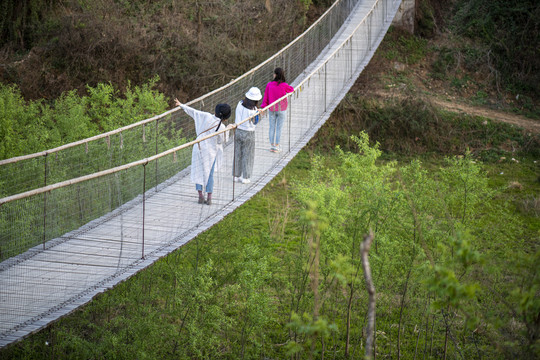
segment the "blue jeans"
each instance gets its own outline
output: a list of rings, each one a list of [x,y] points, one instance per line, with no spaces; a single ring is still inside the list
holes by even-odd
[[[208,193],[212,193],[213,191],[214,178],[213,177],[215,162],[214,160],[214,163],[211,169],[208,179],[206,187],[206,192]],[[200,184],[196,184],[196,189],[197,191],[201,191],[203,190],[203,186]]]
[[[270,144],[280,144],[281,131],[286,114],[286,111],[269,111],[269,136]]]

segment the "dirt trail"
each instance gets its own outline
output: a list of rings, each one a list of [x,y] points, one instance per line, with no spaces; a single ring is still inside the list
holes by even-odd
[[[424,93],[424,97],[436,106],[449,111],[476,116],[480,116],[497,121],[501,121],[518,126],[535,133],[540,133],[540,120],[529,119],[523,116],[502,111],[495,110],[480,106],[473,106],[458,102],[454,102],[443,100],[435,95],[429,95]],[[379,97],[385,99],[398,97],[398,98],[402,97],[401,93],[393,89],[389,90],[385,89],[377,89],[371,93]]]
[[[462,67],[457,67],[447,71],[445,78],[441,79],[432,77],[432,66],[437,59],[437,53],[428,53],[420,60],[413,64],[406,64],[396,60],[388,61],[387,52],[395,51],[394,47],[399,44],[402,36],[411,36],[396,32],[395,34],[391,35],[386,46],[381,46],[361,76],[357,84],[357,90],[367,95],[382,99],[402,99],[406,94],[425,99],[440,108],[448,111],[476,116],[480,116],[496,121],[509,123],[536,134],[540,134],[540,120],[532,119],[512,112],[511,109],[513,105],[520,106],[510,93],[501,99],[501,94],[493,89],[493,85],[484,69],[473,73]],[[502,105],[506,110],[492,108],[485,105],[470,104],[470,100],[481,92],[488,96],[485,100],[489,103]],[[445,34],[441,35],[429,41],[430,48],[442,48],[454,46],[448,40]],[[459,80],[463,83],[460,88],[449,79]]]
[[[494,120],[509,123],[523,128],[532,132],[536,132],[540,133],[540,121],[531,119],[518,115],[477,106],[472,106],[465,104],[451,102],[442,100],[435,97],[430,97],[430,101],[440,107],[448,111],[464,113],[470,115],[485,117]]]

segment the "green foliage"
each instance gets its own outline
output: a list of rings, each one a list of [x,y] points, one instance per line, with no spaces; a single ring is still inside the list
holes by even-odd
[[[33,102],[27,105],[21,95],[17,87],[13,86],[6,86],[0,82],[0,160],[22,154],[30,149],[30,152],[40,146],[42,138],[48,136],[42,133],[43,122],[38,118],[40,102]]]
[[[540,7],[538,1],[530,0],[507,1],[503,0],[475,0],[473,1],[459,1],[456,5],[456,14],[453,20],[453,26],[457,33],[482,40],[490,49],[487,61],[495,66],[507,83],[514,87],[538,93],[540,81],[539,76],[540,65],[537,46],[539,33]]]
[[[301,336],[306,338],[306,341],[299,343],[295,341],[289,341],[286,346],[286,354],[289,356],[299,356],[304,359],[304,354],[309,354],[309,357],[320,357],[322,353],[320,350],[313,351],[313,337],[320,339],[323,343],[330,340],[332,335],[337,331],[337,326],[329,324],[327,320],[321,317],[314,319],[309,314],[305,313],[301,316],[295,313],[293,313],[291,317],[291,322],[286,326]]]
[[[381,45],[384,51],[384,56],[388,59],[402,62],[411,65],[418,63],[422,59],[424,58],[428,50],[427,45],[428,44],[427,40],[420,37],[410,35],[406,33],[402,33],[398,36],[392,35],[392,32],[398,31],[392,28],[389,31],[388,39]]]
[[[462,307],[462,302],[469,301],[476,298],[475,292],[478,286],[477,284],[463,284],[459,281],[471,266],[480,262],[481,256],[479,252],[471,247],[470,239],[470,235],[459,232],[450,244],[452,251],[456,255],[446,254],[450,257],[444,265],[435,265],[432,270],[433,274],[427,281],[428,289],[436,294],[435,300],[431,305],[437,310],[446,309],[449,307],[456,311]],[[456,274],[456,271],[461,271],[459,278]],[[474,328],[469,329],[474,331]]]
[[[202,266],[195,268],[194,271],[188,273],[177,271],[176,274],[178,281],[181,285],[175,299],[179,306],[185,310],[185,319],[182,327],[186,333],[184,346],[187,353],[196,358],[214,358],[219,354],[220,340],[219,333],[230,329],[224,310],[217,302],[216,304],[218,294],[214,291],[216,282],[212,275],[214,266],[211,260]],[[204,323],[206,326],[199,326]]]
[[[48,149],[96,135],[104,131],[109,131],[144,119],[163,112],[168,108],[165,96],[154,89],[159,78],[155,77],[142,86],[128,87],[122,97],[111,84],[99,84],[95,87],[87,86],[88,95],[80,97],[75,91],[66,92],[49,104],[42,101],[24,101],[19,90],[16,86],[0,85],[0,159],[23,155]]]
[[[407,163],[381,160],[381,151],[364,132],[351,139],[357,150],[348,152],[338,149],[332,157],[315,156],[309,166],[309,154],[301,152],[278,178],[252,199],[210,230],[115,288],[99,296],[87,306],[23,341],[1,350],[1,357],[27,359],[48,357],[63,358],[211,358],[219,359],[336,357],[343,359],[348,337],[350,358],[358,358],[363,352],[366,300],[359,257],[359,241],[368,228],[374,229],[376,241],[369,254],[377,295],[377,355],[394,359],[399,340],[401,358],[443,358],[445,336],[448,332],[447,357],[504,359],[511,354],[519,358],[533,358],[538,345],[535,335],[535,315],[538,311],[538,250],[538,225],[525,229],[520,212],[513,211],[511,198],[518,195],[492,179],[499,179],[499,172],[486,171],[486,165],[471,159],[471,154],[426,163],[416,160]],[[313,251],[308,238],[320,235],[320,258],[318,290],[320,313],[314,318]],[[498,166],[526,166],[521,164],[488,164],[488,169],[497,170]],[[274,221],[284,221],[282,232],[274,232]],[[538,186],[533,178],[528,186]],[[287,184],[293,173],[296,180]]]
[[[459,219],[461,223],[464,223],[473,217],[477,210],[480,204],[484,203],[486,199],[492,195],[487,186],[487,180],[480,167],[477,162],[473,160],[470,153],[466,153],[465,156],[458,156],[453,158],[447,159],[448,166],[440,170],[444,188],[440,191],[446,195],[446,199],[445,203],[449,214],[453,219]]]
[[[45,134],[48,134],[47,143],[58,144],[69,143],[98,134],[98,127],[92,122],[87,110],[86,98],[80,98],[74,90],[63,94],[60,98],[55,100],[51,106],[43,104],[41,108],[41,116],[44,120],[44,124],[46,124],[47,130],[43,129]]]
[[[308,11],[310,6],[313,4],[313,0],[300,0],[300,2],[303,7],[305,12],[307,12]]]
[[[527,348],[531,354],[540,355],[540,343],[539,339],[540,331],[540,326],[538,323],[538,314],[540,314],[540,299],[538,295],[540,291],[540,278],[538,275],[538,270],[540,267],[540,251],[538,248],[533,252],[527,254],[519,259],[516,263],[517,271],[523,275],[523,281],[520,285],[516,284],[514,288],[511,292],[512,300],[512,304],[517,304],[514,309],[526,326],[521,330],[523,337],[527,338]]]

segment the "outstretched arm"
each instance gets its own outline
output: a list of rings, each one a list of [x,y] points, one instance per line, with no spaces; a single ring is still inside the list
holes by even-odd
[[[185,104],[182,104],[176,97],[174,100],[176,106],[180,106],[184,111],[196,121],[200,118],[205,116],[206,114],[205,112],[194,109]]]

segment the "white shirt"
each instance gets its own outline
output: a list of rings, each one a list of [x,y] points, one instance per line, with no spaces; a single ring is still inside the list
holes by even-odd
[[[205,140],[193,146],[191,169],[191,181],[196,184],[206,185],[211,169],[215,162],[214,172],[218,171],[221,166],[223,154],[223,144],[228,140],[228,131]],[[197,138],[198,139],[212,135],[216,130],[216,128],[220,122],[220,119],[210,113],[197,110],[183,104],[181,106],[188,115],[194,119]],[[225,129],[225,125],[221,124],[219,131]]]
[[[235,116],[235,123],[238,124],[249,117],[254,115],[258,112],[256,107],[252,110],[247,108],[242,105],[242,101],[240,101],[236,107]],[[240,129],[246,131],[255,131],[256,125],[254,124],[255,118],[251,120],[247,121],[237,127]]]

